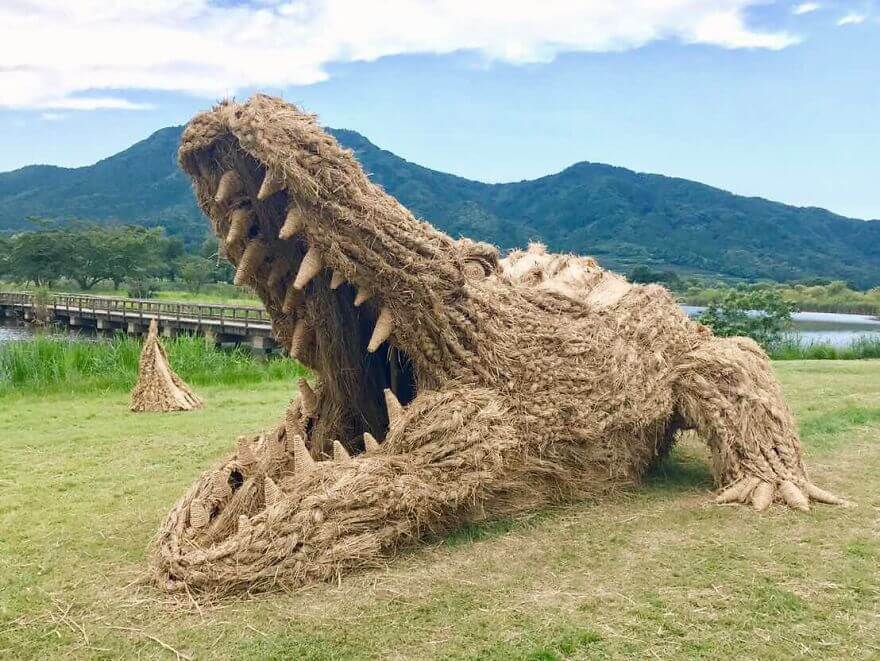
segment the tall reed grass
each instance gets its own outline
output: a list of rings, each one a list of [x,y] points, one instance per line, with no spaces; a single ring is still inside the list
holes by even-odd
[[[136,380],[141,341],[120,334],[110,340],[86,341],[47,335],[0,345],[0,395],[16,392],[45,392],[64,389],[86,390],[130,389]],[[201,337],[183,335],[163,340],[173,369],[186,381],[194,385],[250,383],[295,377],[306,373],[306,369],[293,360],[275,357],[260,359],[244,348],[222,349]]]
[[[857,338],[848,346],[838,347],[823,343],[817,343],[803,344],[795,338],[786,339],[772,347],[769,353],[770,357],[775,360],[846,360],[869,359],[880,359],[880,338],[863,336]]]

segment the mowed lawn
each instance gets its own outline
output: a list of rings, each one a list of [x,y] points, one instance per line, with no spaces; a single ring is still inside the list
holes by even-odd
[[[313,586],[297,592],[201,604],[134,585],[144,568],[145,550],[162,516],[193,478],[231,448],[237,434],[271,426],[292,394],[289,384],[199,388],[208,405],[200,412],[166,415],[128,413],[126,393],[0,398],[0,658],[184,658],[203,659],[486,658],[875,658],[880,657],[880,361],[777,363],[776,367],[800,424],[811,474],[816,484],[852,499],[859,506],[845,509],[818,505],[807,515],[777,507],[759,515],[746,508],[710,505],[711,482],[703,446],[690,439],[676,449],[670,462],[640,488],[599,502],[578,504],[461,531],[399,557],[383,569],[343,577],[340,584]]]

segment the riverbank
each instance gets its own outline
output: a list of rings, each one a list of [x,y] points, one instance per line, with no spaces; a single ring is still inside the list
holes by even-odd
[[[466,659],[661,658],[807,658],[862,658],[880,654],[876,607],[880,584],[876,509],[880,504],[880,362],[777,362],[787,400],[797,416],[812,480],[859,503],[850,509],[816,506],[809,515],[777,507],[760,516],[745,508],[711,506],[708,455],[703,444],[688,440],[640,488],[593,503],[582,503],[461,530],[396,558],[386,566],[297,592],[196,604],[183,594],[178,600],[133,584],[143,571],[145,549],[165,513],[195,477],[233,448],[236,435],[268,428],[278,420],[293,393],[289,381],[260,382],[246,387],[202,386],[205,410],[175,414],[130,414],[125,392],[25,396],[0,408],[0,482],[5,494],[0,513],[0,656],[4,658],[176,658],[163,644],[191,658],[349,659],[401,657]]]

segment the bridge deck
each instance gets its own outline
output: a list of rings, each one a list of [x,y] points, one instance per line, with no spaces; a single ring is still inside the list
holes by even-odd
[[[80,326],[90,321],[101,322],[109,329],[125,326],[129,332],[140,332],[155,318],[163,330],[185,330],[195,332],[210,331],[225,335],[239,335],[258,339],[262,342],[272,337],[271,320],[267,312],[259,307],[149,300],[69,294],[54,294],[41,303],[36,295],[26,292],[0,292],[0,313],[9,316],[34,314],[35,309],[43,309],[57,321],[72,326]]]

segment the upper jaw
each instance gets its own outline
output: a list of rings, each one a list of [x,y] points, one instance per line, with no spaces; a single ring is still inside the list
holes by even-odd
[[[459,357],[466,352],[456,316],[448,313],[462,294],[466,278],[463,245],[415,219],[408,211],[369,180],[352,155],[318,127],[314,118],[277,99],[258,95],[246,104],[226,103],[195,118],[184,132],[178,158],[184,170],[193,177],[199,204],[211,220],[226,255],[236,267],[236,283],[250,285],[263,300],[272,318],[275,336],[298,359],[313,368],[324,382],[321,388],[329,408],[350,407],[349,416],[364,420],[344,422],[343,428],[321,430],[326,446],[332,434],[347,435],[368,430],[378,436],[387,421],[380,386],[390,386],[391,375],[381,376],[377,365],[394,353],[394,359],[411,364],[404,372],[410,390],[397,392],[406,400],[414,395],[415,388],[431,388],[469,369]]]

